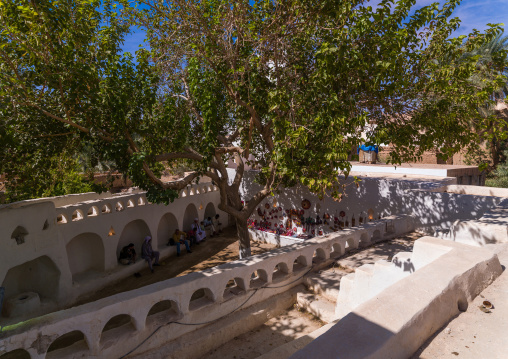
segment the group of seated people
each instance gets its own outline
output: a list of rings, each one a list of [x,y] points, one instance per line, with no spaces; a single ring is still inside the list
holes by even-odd
[[[222,225],[219,220],[219,216],[218,213],[213,221],[211,217],[209,217],[200,223],[198,218],[195,218],[193,223],[189,232],[180,231],[177,227],[172,237],[171,236],[166,246],[176,245],[177,249],[177,256],[180,256],[181,250],[181,244],[184,244],[188,254],[192,252],[189,246],[194,245],[199,245],[200,242],[219,234],[222,233]],[[159,266],[159,252],[152,249],[152,240],[151,236],[146,236],[141,248],[141,258],[146,260],[152,273],[154,272],[153,266]],[[136,262],[136,253],[133,242],[121,249],[119,256],[119,261],[121,264],[128,265]]]

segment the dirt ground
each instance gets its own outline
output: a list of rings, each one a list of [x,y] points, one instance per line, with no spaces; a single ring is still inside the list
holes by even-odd
[[[272,318],[261,326],[244,334],[240,335],[223,345],[207,353],[203,357],[209,359],[251,359],[256,358],[284,344],[315,331],[324,325],[322,321],[308,313],[293,308],[275,318]]]
[[[225,229],[223,233],[191,247],[192,253],[187,253],[183,246],[182,252],[180,257],[172,256],[160,261],[161,267],[154,267],[154,273],[150,273],[148,266],[140,272],[140,277],[129,276],[121,280],[111,284],[104,288],[95,292],[90,296],[81,298],[74,306],[80,305],[120,293],[140,288],[151,284],[187,274],[191,272],[200,271],[233,261],[238,259],[238,243],[236,230],[230,227]],[[275,245],[260,243],[252,243],[251,251],[253,255],[262,253],[275,248]]]

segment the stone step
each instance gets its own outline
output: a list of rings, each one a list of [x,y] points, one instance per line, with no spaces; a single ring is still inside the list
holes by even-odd
[[[325,298],[311,293],[305,293],[299,292],[297,295],[297,302],[300,308],[304,309],[308,312],[319,318],[326,323],[332,323],[335,319],[335,304],[331,302]]]
[[[364,280],[369,277],[372,277],[375,271],[375,265],[373,264],[365,264],[361,266],[356,268],[355,272],[356,276],[355,275],[357,283]]]
[[[411,259],[413,252],[399,252],[393,256],[392,261],[393,263],[396,257],[401,262],[407,261],[409,259]]]
[[[385,270],[390,268],[394,265],[392,263],[385,260],[379,260],[374,263],[375,269],[376,271],[381,270]]]
[[[340,287],[341,278],[347,275],[346,271],[336,270],[330,270],[319,273],[313,273],[305,277],[304,282],[309,291],[322,296],[334,304],[336,302]]]

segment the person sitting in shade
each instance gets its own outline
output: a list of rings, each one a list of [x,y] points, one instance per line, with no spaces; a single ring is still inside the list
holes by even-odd
[[[210,216],[204,220],[204,227],[206,235],[208,238],[212,238],[215,233],[215,230]]]
[[[200,242],[206,238],[206,233],[200,224],[198,218],[196,218],[195,217],[194,222],[191,226],[192,231],[194,231],[194,234],[196,238],[196,242]]]
[[[151,236],[146,236],[144,242],[142,245],[141,253],[141,257],[146,260],[152,273],[154,272],[153,266],[160,266],[159,261],[159,252],[157,251],[153,251],[151,242],[152,240]],[[155,261],[152,266],[152,260],[156,260]]]
[[[174,243],[177,247],[177,256],[180,256],[181,250],[181,244],[184,244],[188,253],[193,253],[190,249],[190,245],[189,240],[186,239],[187,235],[188,234],[182,231],[181,231],[177,228],[174,233],[172,238]],[[169,241],[167,245],[171,245]]]
[[[219,214],[216,214],[213,222],[214,228],[217,232],[218,233],[222,233],[222,224],[219,219]]]
[[[131,243],[126,246],[124,246],[120,252],[119,257],[119,261],[121,264],[128,265],[136,262],[136,252],[134,248],[134,244],[132,243]]]

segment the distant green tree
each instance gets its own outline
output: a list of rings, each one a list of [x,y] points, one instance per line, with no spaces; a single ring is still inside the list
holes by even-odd
[[[120,18],[113,2],[66,0],[42,1],[6,1],[0,2],[0,147],[0,172],[6,175],[8,201],[86,191],[98,188],[82,181],[93,180],[93,176],[84,177],[77,172],[89,172],[105,163],[123,170],[127,173],[129,160],[127,139],[112,134],[122,133],[127,126],[140,126],[144,109],[150,109],[156,98],[154,83],[158,80],[150,69],[147,52],[140,51],[136,63],[130,54],[122,54],[121,45],[130,25],[125,19]]]
[[[477,58],[476,69],[477,69],[469,79],[473,86],[483,90],[488,83],[496,78],[503,77],[499,87],[491,89],[489,96],[489,101],[487,101],[478,108],[479,115],[486,119],[483,128],[476,128],[477,131],[483,132],[482,135],[487,134],[489,155],[474,164],[485,164],[489,163],[488,156],[492,162],[492,168],[496,168],[502,156],[503,149],[506,138],[506,131],[508,124],[505,118],[497,114],[495,110],[496,102],[500,100],[504,100],[508,94],[508,38],[502,31],[493,38],[470,51],[466,52],[463,56],[465,58]],[[478,149],[472,151],[478,153]]]
[[[505,158],[505,163],[500,163],[497,167],[492,173],[490,177],[486,181],[486,186],[508,188],[508,160],[507,162],[508,156],[508,150],[505,150],[504,153]]]

